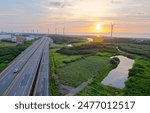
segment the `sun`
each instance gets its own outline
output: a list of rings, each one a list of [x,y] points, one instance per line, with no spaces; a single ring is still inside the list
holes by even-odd
[[[99,24],[96,24],[96,30],[99,31],[101,30],[101,24],[97,23]]]

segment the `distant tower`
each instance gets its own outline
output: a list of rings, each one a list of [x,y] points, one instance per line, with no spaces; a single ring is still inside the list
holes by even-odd
[[[63,36],[65,33],[65,27],[63,27]]]
[[[55,28],[55,34],[57,34],[57,28]]]
[[[48,34],[50,34],[50,31],[48,27]]]
[[[111,22],[111,39],[113,36],[113,31],[114,27],[113,29],[114,26]]]
[[[32,33],[34,33],[34,29],[33,28]]]

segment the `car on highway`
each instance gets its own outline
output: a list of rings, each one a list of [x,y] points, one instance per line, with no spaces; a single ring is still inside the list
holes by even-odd
[[[17,69],[16,67],[13,72],[14,73],[18,73],[19,71],[18,67]]]

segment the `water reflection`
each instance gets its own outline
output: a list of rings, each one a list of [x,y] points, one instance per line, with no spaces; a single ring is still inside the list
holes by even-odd
[[[116,67],[118,68],[116,68],[111,71],[110,72],[107,76],[107,77],[104,78],[102,82],[102,84],[118,88],[123,88],[125,87],[125,83],[124,83],[127,79],[128,77],[129,69],[131,69],[134,63],[134,60],[128,58],[124,56],[118,55],[120,56],[114,56],[117,57],[120,59],[120,62],[118,66]]]

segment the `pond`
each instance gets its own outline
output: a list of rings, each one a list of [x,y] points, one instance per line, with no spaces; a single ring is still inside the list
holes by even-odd
[[[114,57],[118,57],[120,60],[120,62],[118,66],[116,67],[118,68],[116,68],[111,71],[110,72],[103,80],[101,83],[105,85],[111,86],[117,88],[124,88],[125,86],[125,82],[128,78],[129,70],[130,69],[133,67],[134,62],[135,61],[131,59],[121,55],[117,56]]]

